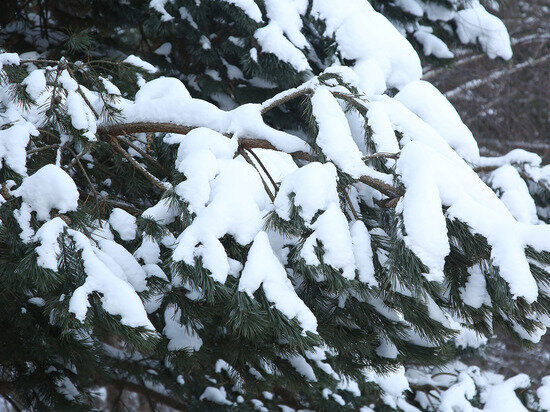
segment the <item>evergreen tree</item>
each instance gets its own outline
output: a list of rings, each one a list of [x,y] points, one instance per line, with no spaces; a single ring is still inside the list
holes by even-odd
[[[152,404],[159,403],[179,409],[232,408],[361,409],[453,408],[467,403],[490,406],[500,392],[519,402],[513,390],[529,386],[524,376],[492,386],[478,370],[447,362],[456,358],[457,348],[480,346],[494,333],[507,333],[526,345],[538,342],[550,321],[550,233],[542,208],[550,177],[537,156],[517,150],[501,158],[480,158],[476,142],[448,101],[431,85],[421,80],[421,65],[415,50],[390,22],[363,0],[331,1],[193,1],[97,2],[86,9],[81,1],[12,3],[12,20],[1,32],[6,52],[1,54],[0,116],[1,198],[0,254],[2,283],[0,393],[14,408],[90,408],[96,389],[110,385],[142,394]],[[509,58],[500,26],[476,1],[459,7],[453,2],[373,2],[373,5],[417,38],[418,25],[446,9],[450,30],[464,41],[478,42],[489,55]],[[467,31],[468,15],[486,19],[487,25]],[[69,33],[59,29],[67,19],[75,24]],[[107,27],[114,22],[116,36]],[[486,395],[475,397],[476,387]]]

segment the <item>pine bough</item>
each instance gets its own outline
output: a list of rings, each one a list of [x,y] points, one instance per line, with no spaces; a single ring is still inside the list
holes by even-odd
[[[212,401],[226,407],[365,408],[381,405],[403,410],[484,407],[491,409],[522,405],[514,390],[529,387],[529,378],[521,374],[509,380],[454,361],[457,349],[482,346],[493,333],[508,333],[524,343],[537,343],[550,324],[550,231],[546,203],[550,174],[537,155],[518,150],[499,158],[481,158],[474,138],[449,102],[421,76],[419,58],[406,40],[365,2],[349,1],[349,9],[335,9],[332,2],[314,1],[311,6],[339,47],[342,58],[354,65],[333,65],[300,86],[278,94],[261,104],[246,104],[226,112],[204,100],[194,98],[177,78],[154,77],[155,67],[135,56],[119,62],[26,60],[14,53],[0,53],[1,76],[0,155],[2,162],[0,250],[4,319],[16,319],[18,326],[6,334],[6,342],[26,341],[35,364],[8,358],[0,370],[9,402],[40,406],[88,404],[88,391],[101,385],[117,384],[180,410]],[[268,3],[271,22],[255,35],[263,49],[284,57],[300,71],[309,61],[298,49],[302,31],[280,25],[273,1]],[[301,130],[279,130],[265,120],[271,111],[299,111]],[[538,390],[522,401],[532,408],[549,408],[548,378]],[[114,79],[137,73],[139,90],[135,94],[121,93]],[[253,1],[227,1],[260,21],[263,15]],[[489,55],[502,46],[464,32],[464,38],[479,40]],[[170,19],[160,0],[151,5]],[[421,2],[399,1],[403,7]]]

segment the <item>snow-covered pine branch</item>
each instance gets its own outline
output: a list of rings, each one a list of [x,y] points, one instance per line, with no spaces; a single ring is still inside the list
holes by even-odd
[[[205,22],[230,20],[229,27],[250,34],[234,40],[199,37],[202,49],[213,51],[217,41],[231,41],[250,56],[239,68],[224,59],[223,65],[245,88],[249,82],[271,91],[262,103],[236,104],[237,86],[228,111],[200,97],[176,77],[162,77],[155,66],[133,55],[115,62],[90,57],[77,61],[2,53],[0,95],[0,178],[0,267],[6,311],[0,317],[7,327],[7,361],[1,365],[0,395],[24,407],[90,406],[88,395],[97,386],[123,387],[174,408],[203,408],[212,403],[229,408],[367,408],[371,405],[392,409],[494,407],[504,394],[509,402],[521,404],[514,390],[530,385],[526,376],[491,381],[476,369],[450,362],[460,348],[479,348],[495,333],[507,333],[527,345],[538,342],[550,323],[550,228],[534,196],[548,191],[549,174],[536,155],[517,150],[501,158],[481,158],[475,140],[445,96],[421,78],[420,60],[411,45],[384,16],[364,1],[265,1],[265,9],[252,0],[232,0],[185,7],[168,0],[150,2],[163,24],[183,22],[196,30]],[[449,19],[465,19],[461,36],[468,42],[479,41],[489,54],[508,56],[502,27],[476,2],[471,10],[452,10]],[[265,67],[273,57],[293,88],[265,87],[272,73]],[[421,1],[394,3],[437,20],[444,11]],[[220,73],[201,65],[201,73],[181,74],[185,81],[203,90],[193,75],[222,79]],[[475,33],[464,28],[476,17],[499,29],[496,38],[476,26]],[[547,381],[536,391],[541,409],[547,403]],[[227,96],[206,91],[203,96],[228,103]],[[332,55],[319,56],[329,42]],[[217,12],[218,20],[201,13]]]

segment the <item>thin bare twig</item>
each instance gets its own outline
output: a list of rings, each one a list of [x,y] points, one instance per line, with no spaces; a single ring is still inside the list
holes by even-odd
[[[252,160],[243,148],[239,147],[238,151],[239,155],[240,153],[246,161],[255,168],[258,173],[266,191],[268,195],[273,203],[275,199],[275,195],[274,195],[265,181],[260,171]]]
[[[379,158],[398,159],[400,154],[401,153],[378,152],[380,153],[376,153],[362,157],[362,161],[367,161],[375,158]]]
[[[284,104],[289,101],[305,95],[311,94],[315,91],[311,88],[299,88],[290,93],[287,91],[281,93],[268,100],[262,104],[261,114],[264,114],[270,110],[274,109],[274,108]]]
[[[121,147],[117,139],[114,136],[111,140],[111,144],[114,149],[119,152],[122,156],[128,160],[133,167],[137,170],[152,184],[156,187],[162,192],[166,192],[166,187],[154,176],[145,169],[126,151]]]
[[[168,170],[162,166],[159,162],[150,155],[129,140],[121,136],[117,136],[117,138],[121,141],[126,144],[137,152],[143,157],[148,160],[165,173],[169,174]]]
[[[277,184],[263,163],[257,155],[252,149],[248,148],[248,152],[253,156],[263,170],[270,181],[274,188],[275,194],[276,194],[278,188]]]

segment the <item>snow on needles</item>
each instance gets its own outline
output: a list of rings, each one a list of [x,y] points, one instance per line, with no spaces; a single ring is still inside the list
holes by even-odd
[[[268,300],[274,304],[276,308],[290,319],[296,317],[304,330],[315,332],[317,325],[317,320],[311,311],[297,295],[288,277],[285,269],[275,255],[271,247],[266,232],[260,231],[256,236],[251,247],[243,270],[239,282],[239,290],[245,292],[253,298],[253,294],[261,285]]]
[[[21,196],[24,202],[29,205],[32,210],[37,212],[37,219],[44,221],[49,220],[51,210],[56,209],[61,213],[77,210],[79,195],[76,185],[70,176],[58,166],[51,164],[44,166],[32,175],[24,179],[20,187],[12,192],[16,196]]]

